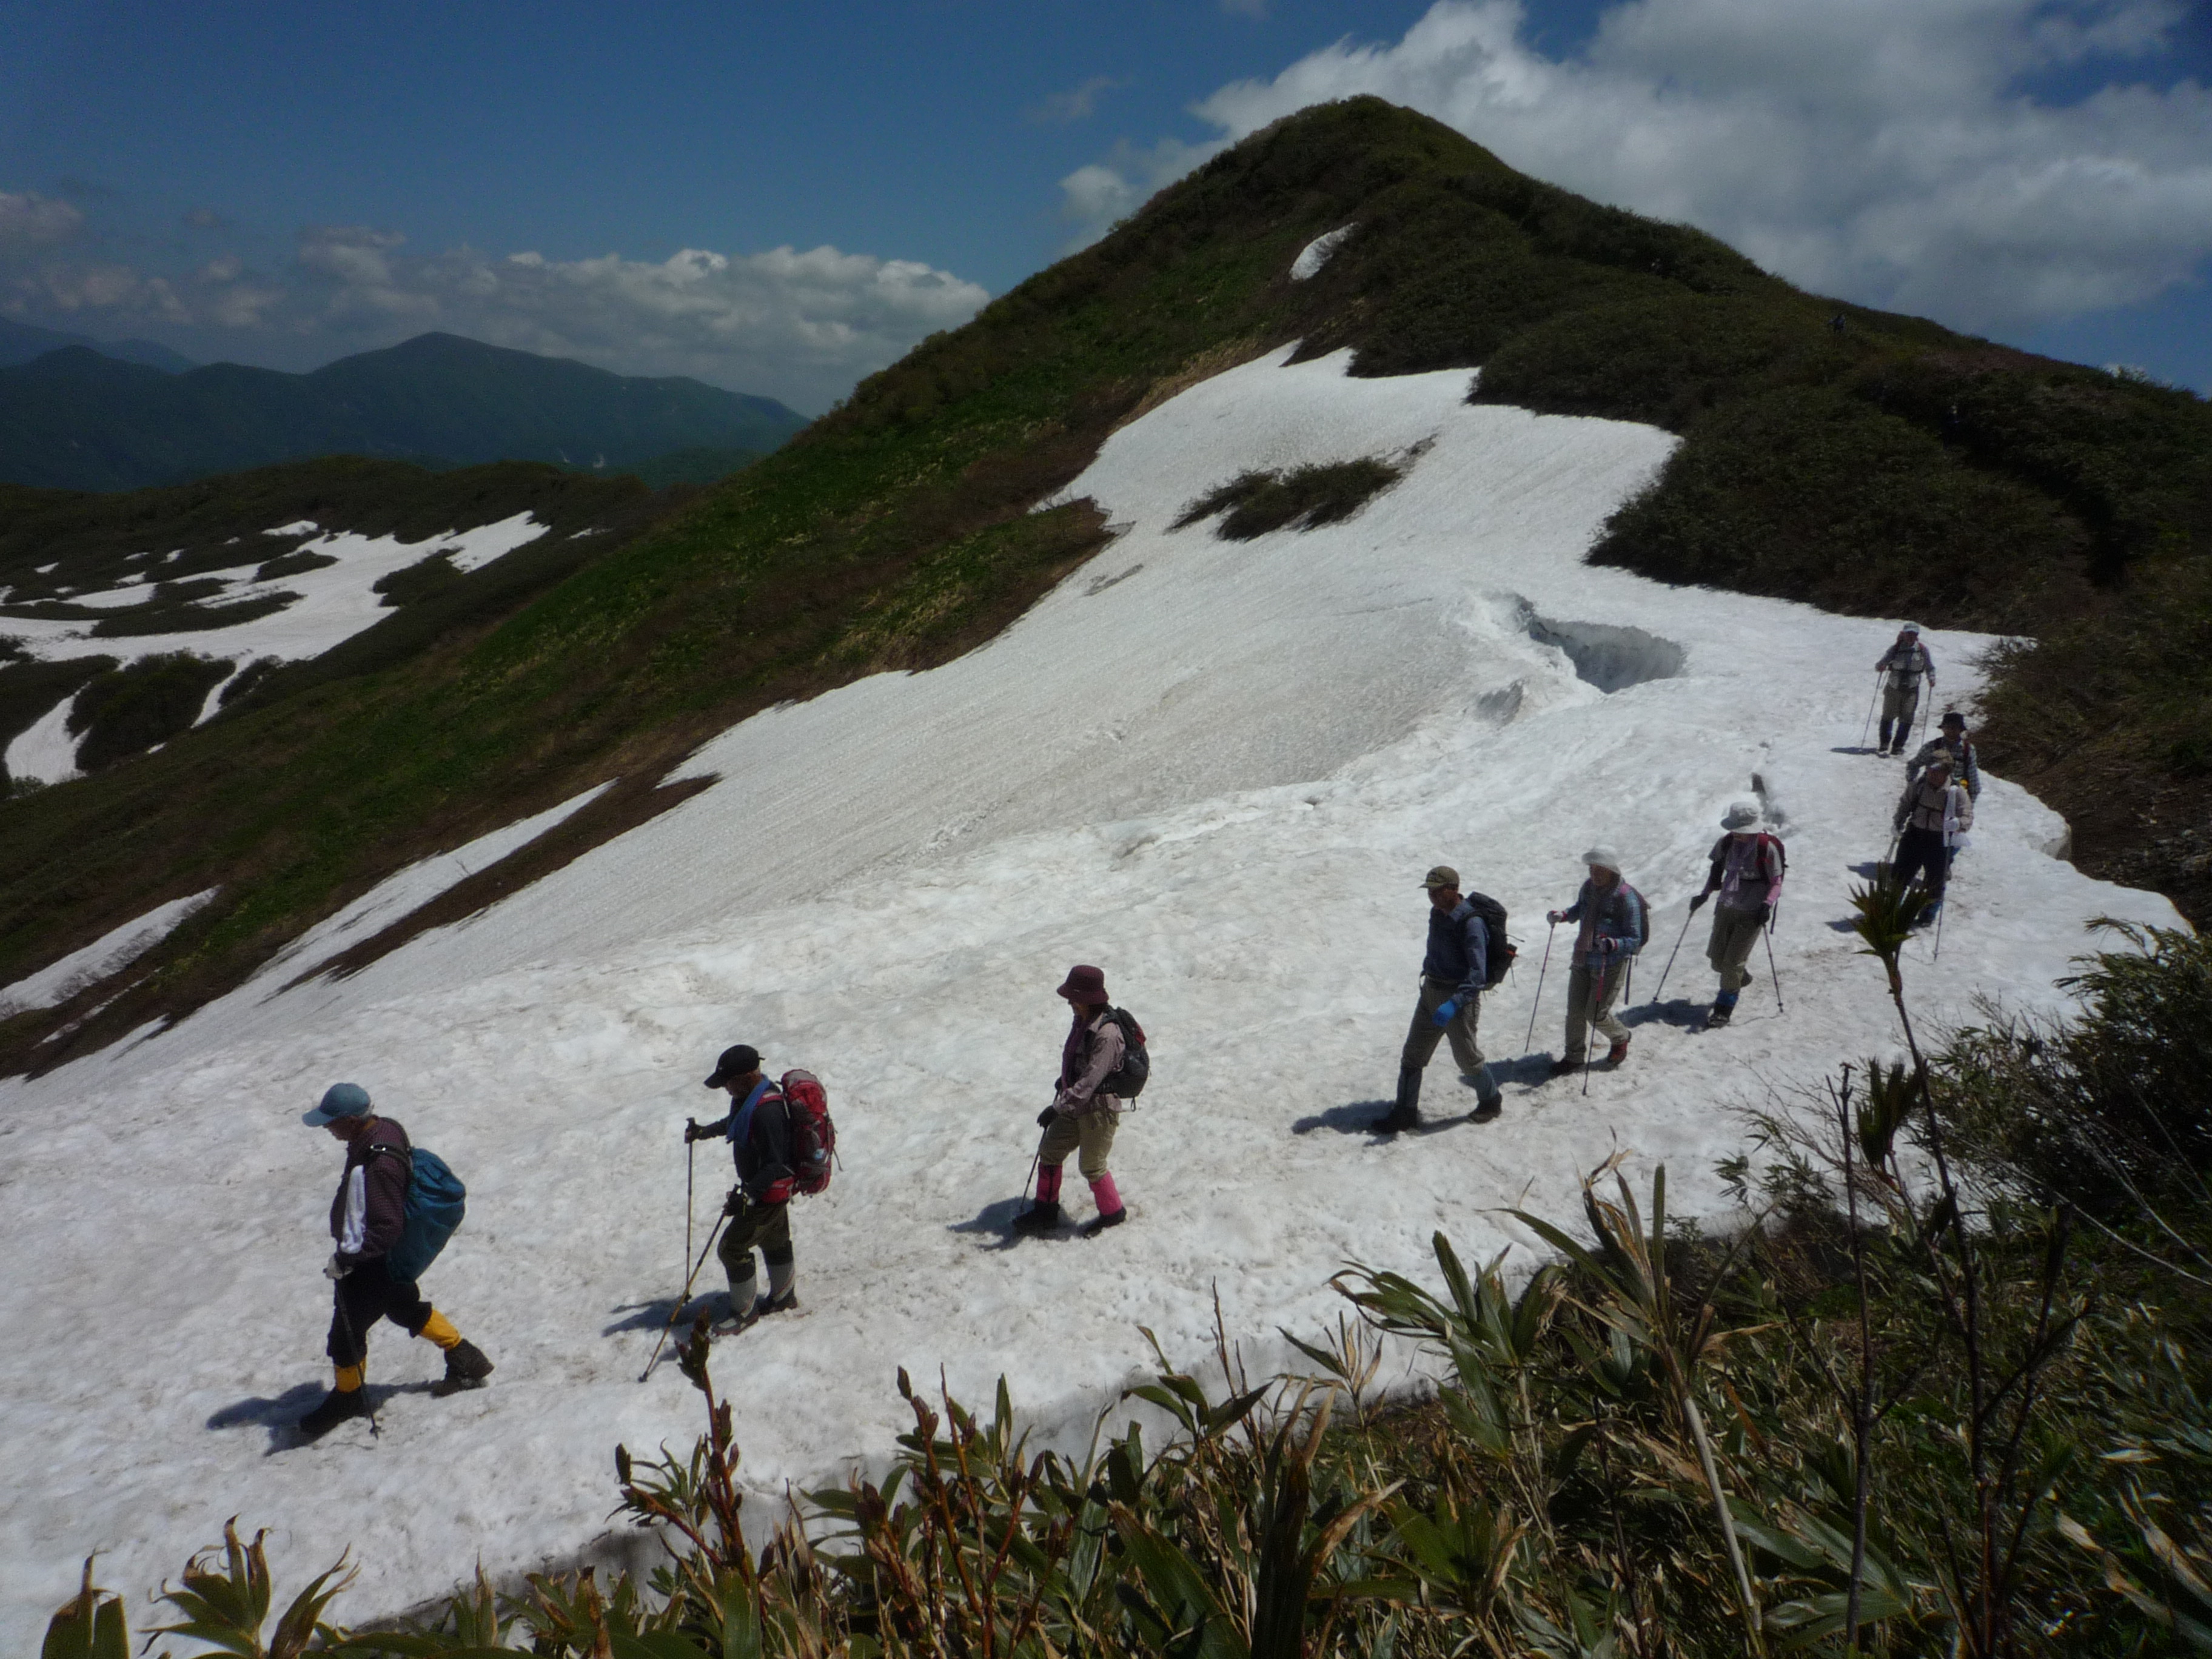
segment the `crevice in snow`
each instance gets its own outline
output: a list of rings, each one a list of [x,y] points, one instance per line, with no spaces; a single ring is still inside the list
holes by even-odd
[[[1559,622],[1541,616],[1524,602],[1522,610],[1522,622],[1531,640],[1559,649],[1569,659],[1578,677],[1604,693],[1612,694],[1651,680],[1678,677],[1686,666],[1687,654],[1679,644],[1634,627],[1584,622]]]

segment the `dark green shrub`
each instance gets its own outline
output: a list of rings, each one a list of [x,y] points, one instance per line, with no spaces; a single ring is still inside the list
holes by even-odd
[[[1403,476],[1402,469],[1370,457],[1348,462],[1304,466],[1285,472],[1249,471],[1188,506],[1170,527],[1180,529],[1219,513],[1226,513],[1216,532],[1224,539],[1248,540],[1286,526],[1306,529],[1343,521]]]
[[[89,773],[170,738],[190,728],[200,716],[210,691],[231,674],[233,663],[201,658],[186,652],[149,657],[92,680],[78,696],[67,722],[70,734],[80,737],[76,763]]]

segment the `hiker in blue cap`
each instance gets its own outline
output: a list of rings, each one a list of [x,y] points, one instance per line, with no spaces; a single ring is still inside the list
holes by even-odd
[[[333,1282],[334,1312],[325,1349],[336,1370],[331,1392],[301,1419],[297,1428],[310,1441],[370,1409],[364,1388],[368,1329],[380,1318],[388,1318],[410,1334],[429,1340],[446,1353],[446,1374],[431,1391],[441,1395],[482,1385],[494,1364],[422,1297],[415,1279],[399,1277],[387,1268],[387,1257],[404,1232],[413,1148],[400,1123],[374,1113],[368,1091],[350,1082],[331,1085],[317,1107],[302,1115],[303,1124],[324,1128],[346,1146],[345,1164],[330,1212],[330,1231],[337,1247],[324,1272]]]

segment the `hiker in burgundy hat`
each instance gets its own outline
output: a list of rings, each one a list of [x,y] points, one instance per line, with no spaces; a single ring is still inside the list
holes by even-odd
[[[1143,1085],[1132,1080],[1135,1068],[1147,1068],[1142,1033],[1130,1017],[1110,1005],[1101,968],[1077,964],[1056,990],[1071,1006],[1072,1024],[1063,1048],[1054,1103],[1038,1117],[1044,1132],[1038,1152],[1034,1202],[1012,1222],[1016,1232],[1034,1235],[1054,1232],[1062,1224],[1060,1194],[1064,1163],[1070,1152],[1079,1152],[1079,1169],[1090,1185],[1098,1213],[1082,1231],[1091,1237],[1124,1222],[1127,1213],[1108,1164],[1124,1098]]]

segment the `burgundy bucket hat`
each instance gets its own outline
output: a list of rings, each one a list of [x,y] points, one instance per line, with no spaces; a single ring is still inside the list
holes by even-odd
[[[1094,966],[1079,964],[1072,968],[1056,994],[1072,1002],[1086,1005],[1103,1004],[1109,1001],[1102,969]]]

